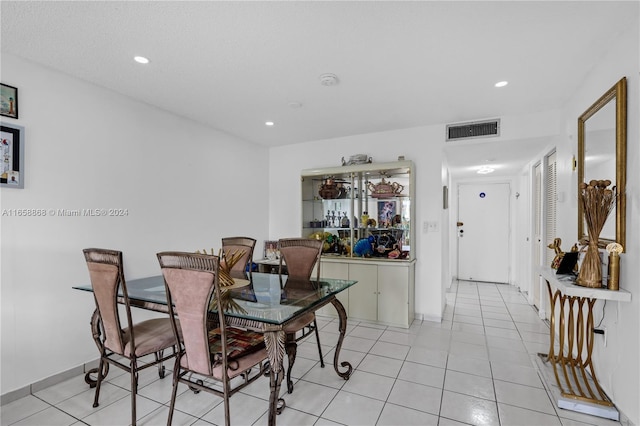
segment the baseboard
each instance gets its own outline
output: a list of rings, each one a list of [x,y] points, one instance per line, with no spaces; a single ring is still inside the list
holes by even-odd
[[[19,399],[38,392],[49,387],[60,383],[87,372],[93,368],[97,368],[98,364],[98,359],[69,369],[33,383],[15,390],[0,395],[0,406],[10,403]]]
[[[442,317],[440,316],[421,314],[416,314],[415,317],[417,319],[421,319],[419,320],[426,321],[440,323],[442,322]]]
[[[4,394],[0,395],[0,406],[4,406],[4,405],[12,402],[27,396],[31,394],[31,386],[29,385],[24,387],[23,387],[13,391],[8,392]]]

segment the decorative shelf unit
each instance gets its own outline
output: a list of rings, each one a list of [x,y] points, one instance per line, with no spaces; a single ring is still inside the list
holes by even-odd
[[[415,239],[412,221],[414,217],[415,180],[412,161],[400,161],[389,163],[374,163],[319,169],[302,170],[302,236],[312,238],[324,235],[326,241],[324,254],[336,256],[374,258],[378,260],[411,260],[416,258],[411,246]],[[359,250],[358,241],[373,238],[373,251]]]
[[[604,288],[591,288],[579,286],[565,276],[558,276],[553,268],[546,266],[539,268],[539,275],[546,281],[550,306],[550,337],[548,353],[538,353],[540,359],[545,363],[551,364],[558,391],[557,402],[561,408],[619,421],[619,414],[613,403],[601,387],[597,378],[593,362],[594,330],[594,316],[593,309],[597,300],[604,300],[620,302],[631,302],[631,293],[621,289],[617,291]]]
[[[388,163],[370,163],[329,168],[303,170],[301,174],[302,237],[323,239],[325,243],[322,260],[321,275],[330,278],[349,278],[358,280],[358,284],[339,296],[350,318],[408,328],[414,317],[415,258],[415,181],[412,161],[399,161]],[[329,309],[319,313],[332,316],[336,314]]]

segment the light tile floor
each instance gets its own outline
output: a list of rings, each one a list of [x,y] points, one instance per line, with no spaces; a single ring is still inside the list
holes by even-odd
[[[288,395],[283,381],[283,394],[287,407],[277,419],[278,425],[438,425],[442,426],[465,425],[560,425],[564,426],[593,425],[615,426],[621,423],[559,409],[550,397],[535,363],[536,353],[548,351],[548,328],[518,290],[512,286],[459,281],[453,284],[446,295],[447,303],[442,323],[415,321],[409,329],[393,328],[349,320],[341,356],[355,367],[351,378],[345,382],[334,373],[332,365],[338,330],[337,320],[319,316],[320,333],[327,367],[320,369],[314,338],[300,344],[294,371],[296,382],[293,394]],[[93,392],[85,383],[82,375],[0,407],[1,425],[126,425],[130,423],[129,377],[113,367],[102,389],[99,408],[92,408]],[[138,401],[138,425],[166,425],[171,388],[171,374],[161,381],[153,367],[141,373]],[[173,425],[197,425],[224,424],[222,399],[206,393],[195,394],[183,386],[178,397]],[[267,423],[268,379],[264,377],[231,398],[231,423],[235,425],[263,425]]]

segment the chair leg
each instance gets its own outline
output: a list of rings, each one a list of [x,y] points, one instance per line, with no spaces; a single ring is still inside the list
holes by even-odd
[[[287,335],[285,346],[286,352],[288,356],[287,382],[287,390],[290,395],[293,391],[293,383],[291,379],[291,372],[295,361],[297,350],[297,344],[295,340],[295,334],[293,335]]]
[[[171,426],[177,393],[177,390],[179,382],[180,365],[179,364],[180,357],[177,355],[174,368],[173,375],[173,381],[172,392],[168,417],[167,426]]]
[[[94,408],[99,406],[99,395],[100,391],[101,383],[103,379],[104,360],[101,358],[99,363],[98,370],[98,375],[96,384],[96,388],[94,397],[94,401],[93,406]]]
[[[321,347],[319,333],[317,323],[315,319],[314,320],[313,325],[315,332],[318,349],[321,367],[322,368],[326,367],[325,366]]]
[[[231,426],[230,418],[229,397],[229,391],[225,386],[224,393],[224,401],[225,421],[225,426]]]
[[[135,360],[132,360],[130,365],[131,371],[130,370],[131,376],[131,408],[132,422],[132,426],[136,426],[136,399],[137,389],[138,375],[136,370],[137,366]]]
[[[163,379],[165,376],[166,368],[165,370],[164,362],[160,361],[164,355],[164,351],[162,349],[161,351],[154,353],[155,359],[157,363],[158,373],[160,379]]]

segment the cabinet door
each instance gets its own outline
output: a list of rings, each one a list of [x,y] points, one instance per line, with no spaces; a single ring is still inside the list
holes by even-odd
[[[349,277],[349,273],[348,264],[344,263],[335,263],[325,262],[321,260],[321,277],[347,280]],[[336,309],[332,304],[329,304],[317,311],[319,315],[327,316],[337,318],[338,316]],[[336,297],[343,305],[348,315],[348,306],[349,296],[348,289],[339,293]]]
[[[377,284],[378,280],[378,267],[375,265],[359,264],[349,264],[349,279],[359,281],[349,288],[349,305],[348,314],[350,318],[372,321],[377,321],[377,308],[378,288]]]
[[[378,266],[378,320],[382,323],[403,327],[409,327],[409,268],[405,267],[391,266]]]

